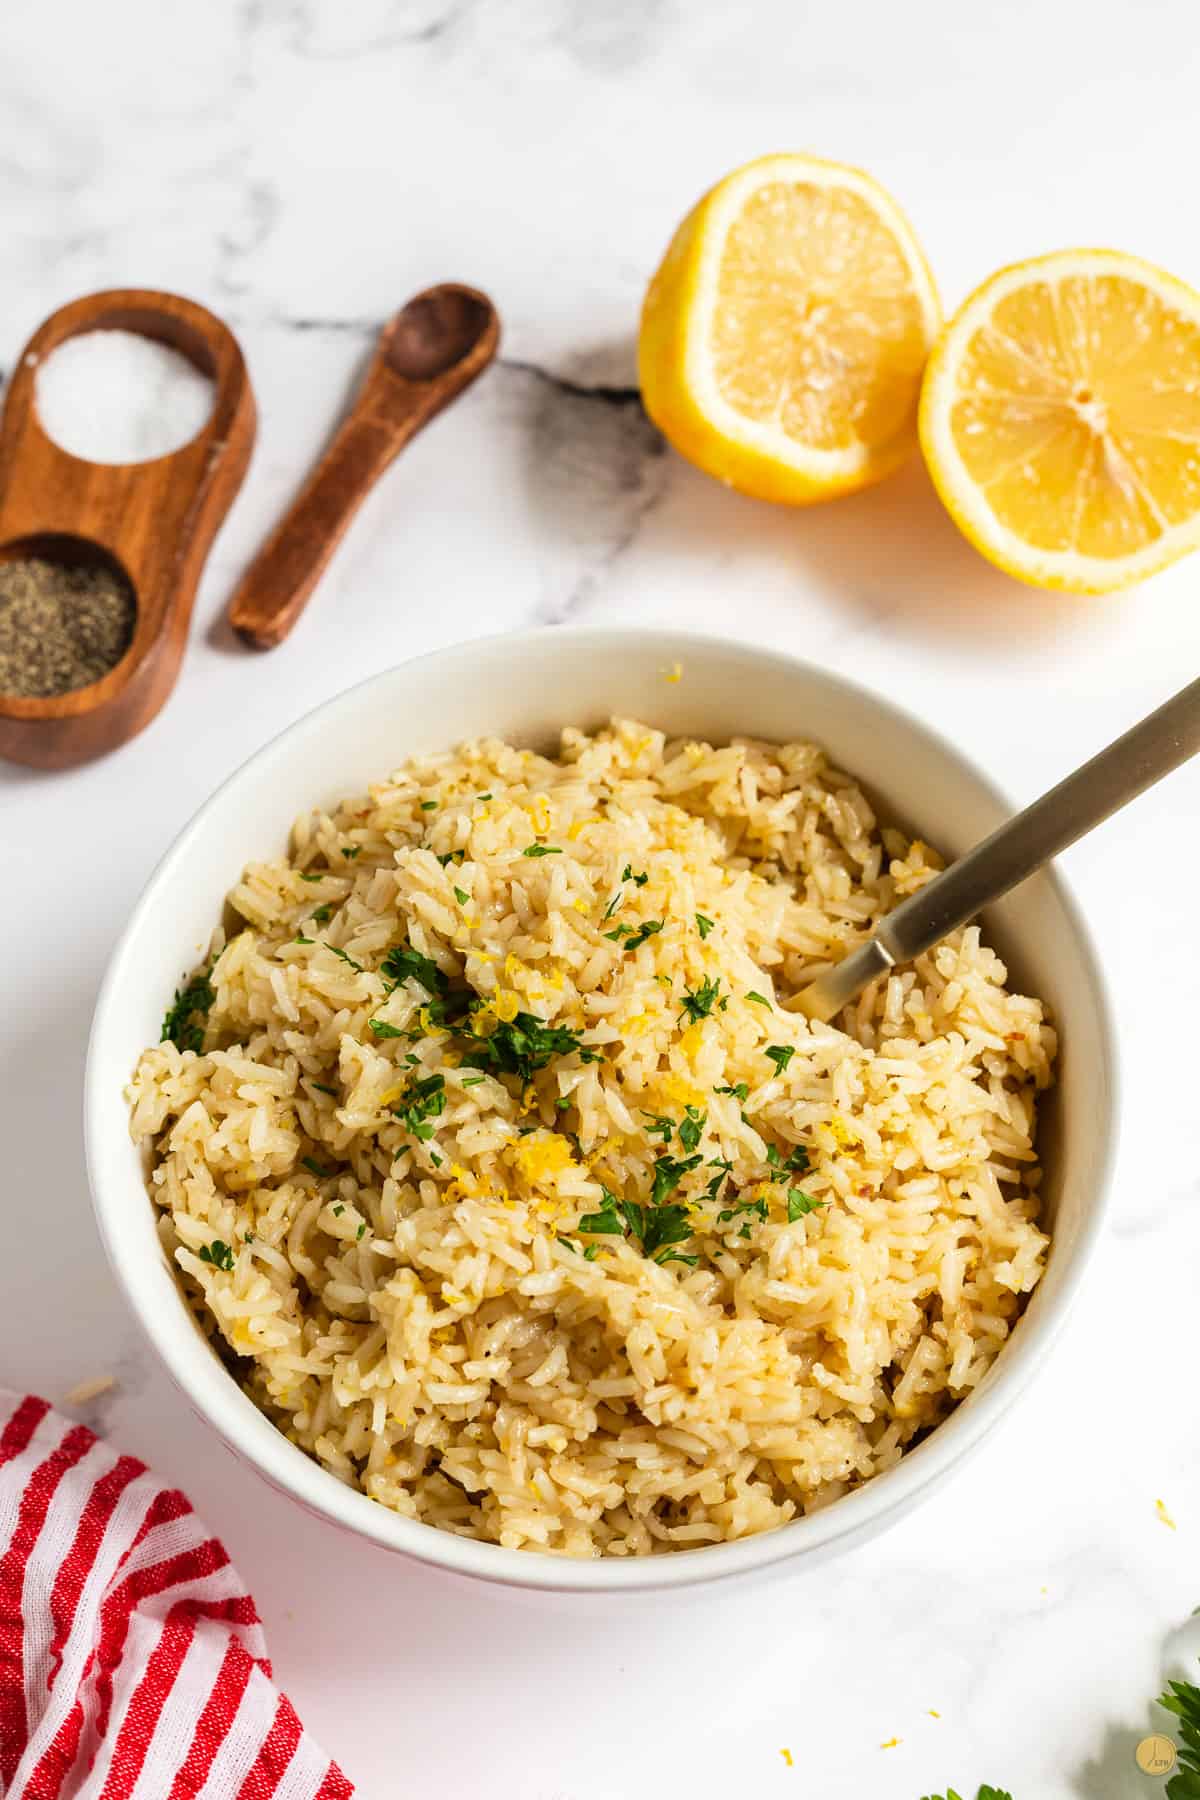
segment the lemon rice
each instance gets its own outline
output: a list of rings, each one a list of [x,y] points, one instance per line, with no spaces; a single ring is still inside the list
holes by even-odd
[[[1035,1137],[1037,1096],[1051,1079],[1055,1039],[1039,1001],[1010,992],[999,959],[969,929],[870,991],[832,1026],[810,1026],[788,997],[938,866],[927,847],[878,828],[862,792],[810,745],[668,743],[651,728],[620,721],[592,735],[569,729],[552,757],[489,740],[409,762],[368,793],[297,820],[286,854],[249,866],[229,893],[234,926],[175,998],[163,1043],[145,1050],[130,1086],[133,1134],[147,1145],[163,1240],[195,1309],[240,1382],[283,1431],[334,1475],[396,1511],[448,1531],[570,1556],[640,1555],[716,1543],[780,1525],[884,1471],[976,1385],[1000,1352],[1045,1264]]]

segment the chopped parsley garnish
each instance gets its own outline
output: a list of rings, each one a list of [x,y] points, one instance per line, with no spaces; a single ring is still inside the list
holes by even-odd
[[[445,1081],[443,1074],[438,1073],[411,1083],[405,1094],[391,1109],[412,1135],[422,1142],[426,1142],[433,1137],[436,1128],[430,1121],[444,1113],[446,1104]]]
[[[377,1038],[384,1039],[393,1039],[404,1038],[409,1034],[388,1022],[372,1017],[368,1022],[370,1028]]]
[[[472,1087],[480,1084],[487,1078],[483,1075],[477,1074],[475,1075],[465,1076],[461,1078],[461,1085],[464,1087]]]
[[[345,1211],[345,1204],[341,1202],[337,1202],[332,1206],[331,1211],[334,1216],[339,1217],[343,1215]]]
[[[634,873],[630,864],[627,863],[622,872],[621,881],[632,881],[637,887],[643,887],[648,883],[649,877],[647,872]]]
[[[729,1208],[722,1211],[718,1216],[718,1223],[727,1223],[740,1215],[750,1215],[761,1223],[766,1222],[768,1215],[768,1204],[766,1198],[761,1198],[739,1201]],[[738,1234],[742,1237],[749,1237],[751,1230],[751,1219],[747,1217]]]
[[[695,1150],[700,1141],[706,1122],[707,1114],[691,1104],[685,1108],[685,1118],[680,1124],[678,1133],[680,1142],[684,1149],[690,1152]]]
[[[310,1156],[305,1156],[301,1160],[303,1166],[319,1178],[323,1179],[328,1177],[332,1172]]]
[[[676,1127],[675,1121],[667,1115],[656,1115],[645,1111],[645,1116],[651,1121],[645,1128],[648,1136],[655,1137],[660,1137],[664,1144],[669,1144],[675,1133]]]
[[[313,923],[324,925],[332,918],[333,909],[332,904],[326,903],[315,909],[311,916]]]
[[[598,1254],[599,1246],[594,1244],[582,1248],[572,1237],[557,1233],[557,1241],[578,1255],[581,1251],[585,1261],[591,1262],[595,1260]]]
[[[683,1177],[701,1164],[703,1157],[698,1153],[679,1160],[661,1153],[656,1159],[650,1201],[652,1207],[659,1208],[677,1188]]]
[[[707,1165],[717,1171],[708,1183],[705,1191],[708,1199],[715,1201],[719,1198],[721,1189],[728,1176],[732,1171],[733,1165],[730,1160],[722,1158],[711,1158]]]
[[[444,994],[448,986],[447,977],[432,959],[406,945],[395,946],[387,952],[380,966],[380,973],[397,987],[410,978],[418,981],[432,997]]]
[[[331,950],[334,955],[358,972],[363,972],[363,966],[354,959],[343,949],[324,940],[325,947]]]
[[[641,1204],[621,1199],[602,1186],[603,1209],[580,1218],[577,1230],[595,1235],[630,1235],[638,1239],[644,1254],[662,1265],[675,1259],[694,1267],[699,1260],[697,1256],[682,1255],[673,1247],[686,1241],[693,1234],[686,1208],[678,1205]]]
[[[308,883],[314,883],[323,880],[330,871],[310,871],[300,873],[300,879]]]
[[[428,1012],[429,1023],[440,1028],[460,1018],[473,998],[469,992],[450,993],[448,978],[433,960],[407,945],[398,945],[389,950],[380,966],[380,972],[394,989],[410,979],[418,982],[431,996]]]
[[[754,990],[751,990],[746,993],[745,997],[747,1001],[770,1007],[770,1002],[762,994]]]
[[[430,1160],[436,1168],[442,1167],[444,1160],[437,1152],[430,1150],[429,1152]]]
[[[437,800],[424,800],[420,802],[421,810],[426,811],[432,811],[437,809],[438,805]]]
[[[211,969],[195,977],[181,989],[177,989],[171,1006],[164,1016],[160,1042],[170,1041],[182,1050],[190,1049],[199,1054],[203,1051],[204,1021],[215,1000],[215,990],[208,978]]]
[[[784,1161],[775,1145],[768,1145],[766,1153],[768,1163],[776,1174],[797,1174],[806,1172],[810,1165],[809,1153],[804,1146],[796,1147]]]
[[[624,1201],[621,1208],[632,1233],[640,1239],[643,1253],[660,1265],[676,1260],[695,1266],[699,1257],[681,1255],[672,1247],[687,1241],[692,1235],[692,1228],[686,1209],[679,1205],[660,1205],[656,1203],[646,1206]]]
[[[602,1188],[605,1204],[602,1210],[581,1217],[578,1224],[578,1230],[601,1235],[622,1235],[625,1230],[625,1224],[619,1212],[620,1203],[607,1189]]]
[[[295,943],[302,945],[312,945],[315,940],[298,932],[294,940]]]
[[[356,1234],[356,1241],[360,1241],[365,1234],[368,1226],[363,1221],[358,1227]]]
[[[573,1103],[570,1096],[558,1096],[554,1102],[556,1110],[561,1111],[569,1110]]]
[[[714,921],[701,913],[695,913],[695,920],[701,939],[705,940],[714,928]]]
[[[338,1097],[336,1089],[325,1084],[313,1081],[311,1084],[315,1089],[332,1097]]]
[[[539,858],[562,853],[561,848],[538,843],[526,847],[522,852],[523,856],[529,858]]]
[[[447,853],[439,854],[437,857],[439,864],[444,867],[453,861],[462,861],[465,853],[461,848]]]
[[[476,795],[476,800],[483,802],[490,802],[493,798],[493,794],[490,792],[485,792]]]
[[[566,1027],[548,1025],[529,1012],[519,1011],[511,1021],[501,1021],[490,1035],[481,1035],[465,1027],[459,1027],[459,1034],[469,1044],[463,1058],[467,1064],[493,1074],[511,1074],[528,1081],[555,1058],[578,1052],[582,1062],[600,1061],[600,1051],[582,1046],[580,1036]]]
[[[690,1022],[697,1022],[710,1014],[719,994],[720,982],[718,978],[705,978],[696,991],[685,990],[680,1018],[687,1016]]]
[[[775,1065],[778,1074],[781,1075],[785,1072],[795,1053],[795,1046],[773,1045],[766,1048],[765,1054]]]
[[[464,890],[454,885],[453,891],[456,899],[461,906],[465,906],[469,903],[470,895]]]
[[[603,934],[609,941],[620,943],[622,939],[633,935],[634,928],[625,924],[620,924],[611,931]]]
[[[619,889],[611,899],[602,916],[602,922],[606,922],[610,919],[621,904],[624,898],[623,892]]]
[[[631,933],[625,945],[626,953],[634,951],[653,936],[663,931],[665,921],[661,919],[652,919],[646,921]]]
[[[362,846],[349,846],[343,845],[339,847],[342,855],[347,860],[355,860],[361,853]]]
[[[747,1083],[741,1082],[734,1085],[724,1085],[713,1088],[713,1092],[717,1094],[727,1094],[735,1098],[740,1102],[744,1102],[748,1097],[749,1088]]]
[[[234,1252],[229,1244],[221,1240],[214,1240],[209,1244],[201,1247],[198,1254],[201,1261],[225,1272],[232,1272],[234,1265]]]
[[[787,1194],[787,1215],[789,1223],[795,1222],[800,1218],[823,1207],[827,1202],[811,1197],[798,1188],[789,1187]]]

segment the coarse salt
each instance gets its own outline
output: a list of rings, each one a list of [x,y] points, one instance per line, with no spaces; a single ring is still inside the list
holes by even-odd
[[[62,448],[76,456],[99,463],[128,464],[159,458],[185,445],[202,429],[212,410],[214,384],[180,352],[140,333],[113,329],[82,333],[59,346],[36,371],[36,406],[44,431]]]

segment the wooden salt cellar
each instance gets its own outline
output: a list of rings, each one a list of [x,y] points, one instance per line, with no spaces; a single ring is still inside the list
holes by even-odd
[[[0,695],[0,756],[40,768],[64,768],[110,751],[143,729],[162,707],[174,684],[183,654],[195,592],[210,546],[242,482],[255,436],[256,408],[242,352],[232,333],[216,316],[189,299],[155,291],[115,290],[76,300],[50,317],[27,344],[13,375],[0,424],[0,561],[39,555],[58,562],[106,562],[124,574],[134,590],[138,611],[131,643],[117,665],[88,686],[46,699]],[[180,351],[215,384],[212,413],[200,433],[176,452],[137,464],[97,464],[76,457],[52,442],[41,426],[34,401],[37,367],[68,338],[106,328],[140,333]]]

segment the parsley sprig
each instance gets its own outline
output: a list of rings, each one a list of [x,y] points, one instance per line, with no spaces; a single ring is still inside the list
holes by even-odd
[[[432,997],[445,994],[448,984],[446,976],[433,960],[407,945],[400,945],[388,950],[380,966],[380,973],[395,987],[410,979],[418,981]]]
[[[654,1207],[660,1207],[677,1188],[685,1175],[701,1165],[703,1158],[699,1153],[683,1158],[675,1158],[661,1153],[656,1157],[649,1204]]]
[[[429,1017],[434,1025],[443,1026],[460,1018],[473,997],[463,990],[451,993],[448,977],[432,959],[408,945],[397,945],[387,952],[380,966],[380,971],[392,990],[410,980],[416,981],[430,996]],[[370,1023],[372,1030],[380,1037],[403,1036],[402,1032],[373,1019]]]
[[[773,1144],[767,1146],[766,1157],[775,1177],[790,1174],[806,1173],[810,1166],[810,1158],[807,1149],[802,1146],[796,1147],[786,1158],[782,1157],[777,1147]]]
[[[229,1244],[221,1240],[214,1240],[209,1244],[202,1246],[198,1253],[200,1260],[224,1272],[232,1272],[235,1260],[233,1250]]]
[[[978,1790],[975,1800],[1013,1800],[1013,1796],[1007,1791],[998,1789],[988,1784],[982,1784]],[[921,1800],[965,1800],[960,1794],[952,1788],[947,1790],[946,1795],[931,1795],[923,1796]],[[1170,1783],[1166,1792],[1170,1795]]]
[[[215,1000],[215,991],[209,979],[211,967],[176,991],[172,1005],[165,1014],[159,1042],[171,1041],[177,1048],[202,1053],[206,1018]]]
[[[469,1019],[458,1030],[458,1035],[466,1044],[462,1061],[467,1065],[494,1074],[511,1074],[526,1082],[555,1058],[578,1052],[581,1063],[600,1061],[600,1050],[582,1046],[580,1035],[563,1026],[549,1025],[527,1012],[519,1011],[511,1021],[501,1021],[489,1035],[478,1034]]]
[[[697,1148],[707,1121],[707,1114],[692,1104],[685,1107],[685,1118],[680,1122],[678,1134],[681,1144],[686,1151],[691,1152]]]
[[[438,1073],[412,1082],[391,1110],[410,1133],[420,1141],[427,1142],[434,1136],[436,1128],[432,1121],[443,1113],[446,1105],[445,1080],[443,1074]]]
[[[664,928],[665,921],[661,919],[652,919],[644,922],[636,928],[627,924],[620,924],[611,931],[602,934],[605,938],[619,944],[625,939],[624,947],[626,954],[636,950],[651,937],[660,933]]]
[[[1170,1680],[1166,1692],[1159,1696],[1158,1704],[1179,1719],[1179,1771],[1166,1784],[1165,1793],[1168,1800],[1200,1800],[1200,1689],[1189,1682]]]
[[[324,945],[338,958],[357,972],[363,972],[363,965],[358,962],[343,949],[323,939]]]
[[[603,1186],[604,1209],[580,1218],[578,1230],[589,1234],[631,1236],[639,1241],[643,1254],[660,1265],[676,1260],[695,1267],[699,1256],[682,1254],[676,1247],[691,1238],[692,1229],[686,1208],[678,1204],[662,1205],[653,1200],[647,1205],[622,1199]]]
[[[695,991],[685,990],[680,1018],[688,1017],[689,1022],[694,1023],[710,1015],[719,995],[720,979],[706,977]]]

